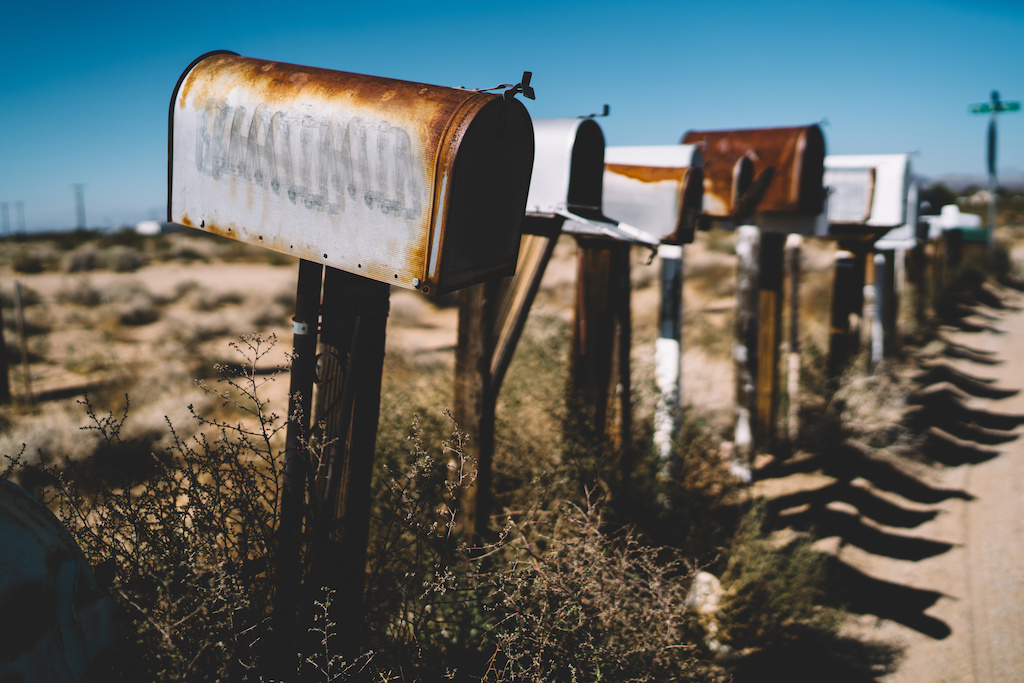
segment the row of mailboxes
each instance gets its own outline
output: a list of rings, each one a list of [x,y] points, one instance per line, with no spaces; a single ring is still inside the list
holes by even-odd
[[[764,230],[810,234],[871,233],[907,223],[908,155],[826,157],[823,133],[817,125],[782,128],[687,132],[678,145],[606,148],[600,125],[591,118],[531,119],[524,106],[512,96],[423,84],[252,59],[225,51],[201,56],[182,74],[172,97],[169,120],[168,220],[433,295],[513,272],[521,232],[561,232],[622,240],[651,247],[691,242],[698,223],[755,221]]]

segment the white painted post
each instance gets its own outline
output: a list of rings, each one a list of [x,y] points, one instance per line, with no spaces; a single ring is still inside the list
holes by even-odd
[[[730,468],[736,476],[746,481],[750,481],[754,446],[753,440],[754,428],[753,421],[756,414],[757,400],[756,383],[758,355],[758,270],[760,246],[760,231],[756,226],[746,225],[738,228],[736,232],[737,274],[737,304],[735,321],[734,358],[736,377],[736,394],[735,459]]]
[[[661,462],[660,472],[663,477],[669,475],[672,453],[672,441],[677,429],[681,399],[681,369],[683,308],[682,303],[682,293],[684,254],[683,245],[659,245],[658,254],[661,264],[661,300],[659,316],[659,335],[655,349],[655,377],[658,393],[655,409],[653,441]]]

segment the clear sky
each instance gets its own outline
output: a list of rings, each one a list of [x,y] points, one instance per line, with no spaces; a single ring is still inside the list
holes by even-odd
[[[106,227],[165,217],[168,104],[177,79],[193,59],[210,50],[227,49],[245,56],[435,84],[481,88],[518,80],[524,70],[531,70],[538,100],[526,103],[533,118],[585,115],[611,105],[611,117],[599,119],[609,145],[676,144],[686,130],[763,127],[822,122],[829,154],[915,152],[914,171],[930,178],[956,173],[984,175],[987,116],[968,114],[968,104],[986,101],[994,88],[1006,100],[1024,100],[1024,3],[1019,0],[831,0],[819,1],[721,0],[656,2],[533,0],[508,3],[450,1],[446,3],[248,0],[230,3],[68,2],[9,0],[0,7],[0,201],[8,204],[12,229],[20,229],[20,201],[28,230],[73,228],[76,222],[74,183],[84,183],[87,225]],[[1024,111],[999,116],[999,168],[1024,170]]]

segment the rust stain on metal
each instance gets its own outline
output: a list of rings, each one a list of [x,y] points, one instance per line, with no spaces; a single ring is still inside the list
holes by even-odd
[[[604,166],[608,170],[621,176],[647,183],[653,183],[667,181],[679,181],[684,178],[688,168],[659,167],[609,163]]]
[[[825,150],[824,137],[818,125],[806,126],[718,131],[690,131],[684,135],[682,143],[701,145],[705,162],[704,175],[705,193],[713,200],[706,203],[708,215],[719,217],[728,215],[735,209],[734,198],[743,192],[735,193],[734,171],[737,161],[745,157],[752,162],[755,178],[769,167],[775,168],[775,175],[757,209],[772,212],[791,212],[813,215],[822,211],[824,196],[822,185]]]

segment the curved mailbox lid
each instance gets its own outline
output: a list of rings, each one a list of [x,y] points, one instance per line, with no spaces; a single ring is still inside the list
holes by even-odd
[[[600,236],[644,245],[653,248],[660,242],[658,238],[629,224],[620,222],[606,216],[602,209],[604,162],[605,147],[603,134],[597,122],[587,118],[559,118],[534,120],[536,150],[526,210],[528,217],[563,221],[562,231],[575,234]]]
[[[693,242],[696,219],[702,208],[703,188],[702,158],[699,149],[693,145],[668,145],[664,146],[614,146],[605,148],[605,166],[603,188],[603,208],[609,214],[639,228],[660,239],[662,243],[679,244]]]
[[[170,108],[169,220],[294,255],[384,282],[437,294],[514,271],[533,158],[533,134],[529,114],[518,100],[491,94],[260,60],[220,52],[201,57],[186,70],[174,92]]]
[[[825,151],[824,138],[819,125],[806,126],[712,131],[689,131],[682,138],[683,144],[701,144],[705,163],[705,214],[722,218],[734,212],[725,209],[732,206],[736,195],[734,178],[737,162],[745,156],[753,164],[754,184],[767,172],[770,179],[757,206],[757,211],[793,213],[810,216],[820,214],[823,208],[824,196],[822,180]]]

